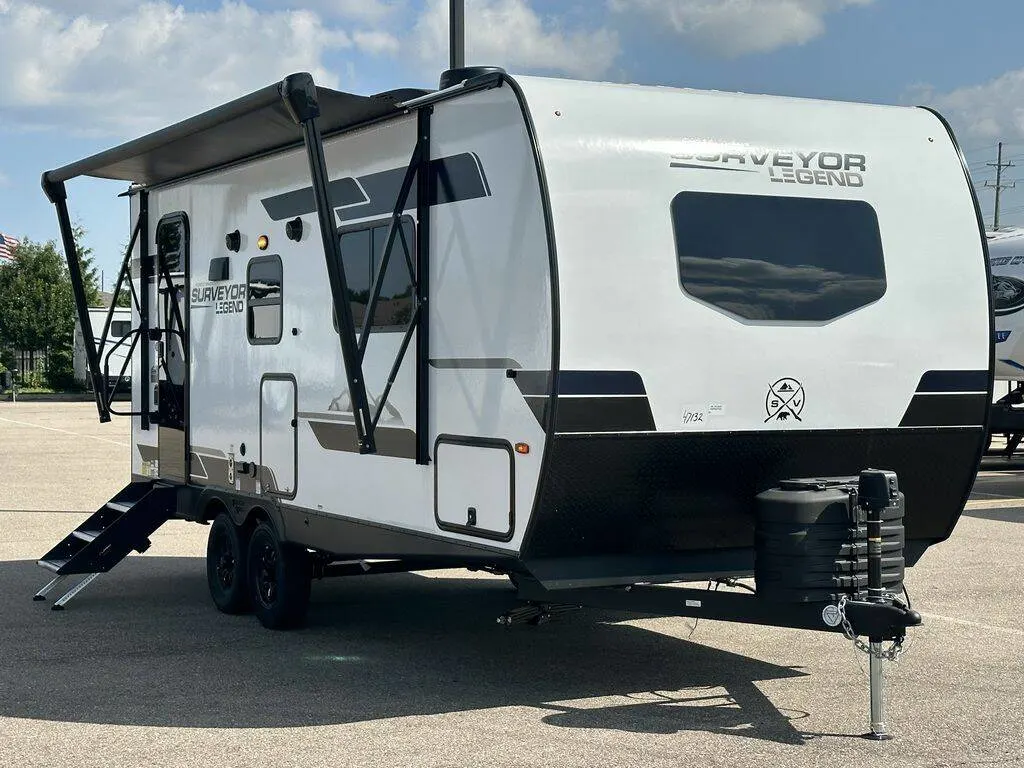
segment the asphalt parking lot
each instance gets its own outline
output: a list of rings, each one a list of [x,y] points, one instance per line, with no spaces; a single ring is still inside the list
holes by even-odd
[[[339,579],[315,583],[308,627],[288,634],[262,630],[254,618],[219,615],[207,596],[203,556],[206,528],[171,522],[154,536],[152,549],[100,577],[61,614],[30,598],[48,577],[33,561],[129,480],[126,420],[100,425],[90,404],[0,403],[0,766],[63,765],[378,766],[901,766],[1024,765],[1024,567],[1024,470],[991,462],[951,540],[931,549],[907,577],[908,590],[926,622],[910,634],[907,655],[889,673],[888,712],[896,740],[879,744],[856,738],[867,727],[867,662],[838,636],[704,621],[628,617],[591,611],[578,611],[541,627],[498,628],[494,618],[515,603],[506,579],[455,571]]]

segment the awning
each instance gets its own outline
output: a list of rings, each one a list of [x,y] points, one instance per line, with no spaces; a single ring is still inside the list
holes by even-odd
[[[52,184],[83,176],[121,180],[149,186],[188,176],[245,159],[303,143],[302,130],[290,117],[281,96],[280,83],[275,83],[228,103],[145,136],[46,173],[44,178]],[[430,92],[417,89],[400,89],[369,96],[361,96],[318,87],[317,92],[321,115],[317,122],[322,134],[326,135],[378,119],[399,111],[397,105]]]

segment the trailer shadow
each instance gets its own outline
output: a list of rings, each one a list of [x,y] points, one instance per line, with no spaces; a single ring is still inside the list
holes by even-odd
[[[1000,508],[976,509],[968,509],[964,510],[963,515],[969,517],[1000,522],[1007,522],[1024,523],[1024,500],[1021,507]]]
[[[796,745],[806,739],[791,723],[804,713],[782,713],[759,691],[755,681],[796,677],[805,673],[614,621],[624,617],[592,611],[573,612],[543,627],[499,628],[494,618],[517,603],[505,579],[430,578],[409,574],[338,579],[315,584],[308,627],[288,634],[263,630],[253,617],[218,615],[207,596],[203,561],[195,558],[132,558],[85,590],[62,614],[29,599],[46,575],[30,561],[0,562],[4,586],[0,628],[0,716],[71,722],[180,727],[294,727],[515,706],[545,709],[544,722],[553,726],[659,733],[701,730]]]

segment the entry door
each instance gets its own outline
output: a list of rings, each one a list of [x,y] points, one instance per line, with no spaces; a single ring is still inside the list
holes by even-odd
[[[156,395],[158,419],[158,444],[159,474],[161,478],[184,483],[188,477],[187,444],[188,384],[188,323],[187,284],[189,253],[189,232],[187,216],[182,212],[162,217],[156,231],[157,257],[155,283],[157,321],[160,332],[156,347],[156,357],[158,372]]]
[[[294,498],[296,491],[297,439],[297,412],[295,379],[282,375],[266,375],[261,382],[260,409],[260,483],[265,492],[287,498]]]

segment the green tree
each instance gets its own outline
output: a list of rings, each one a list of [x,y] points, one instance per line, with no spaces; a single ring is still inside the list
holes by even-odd
[[[131,295],[131,290],[126,278],[119,292],[114,298],[114,307],[131,308],[133,305]],[[127,251],[128,243],[122,243],[120,251],[122,255]]]
[[[133,305],[131,297],[130,289],[125,285],[118,294],[114,302],[114,306],[122,308],[131,308]]]
[[[45,350],[49,360],[47,376],[52,386],[64,387],[72,383],[71,353],[75,314],[73,294],[64,259],[53,240],[42,245],[24,238],[16,249],[11,263],[0,267],[0,347],[12,349]]]
[[[72,231],[78,253],[88,307],[101,306],[101,296],[92,248],[85,245],[86,232],[81,223],[77,222],[72,226]]]
[[[0,267],[0,347],[9,357],[12,350],[44,350],[47,356],[47,380],[52,387],[61,389],[73,386],[73,333],[76,316],[73,290],[65,259],[55,242],[37,243],[24,237],[14,251],[12,261]],[[85,230],[79,223],[72,227],[80,260],[87,305],[99,306],[101,302],[91,248],[84,245]]]

